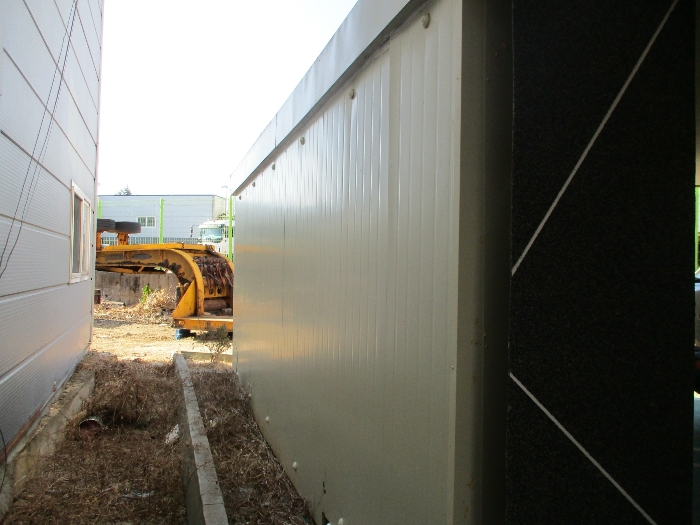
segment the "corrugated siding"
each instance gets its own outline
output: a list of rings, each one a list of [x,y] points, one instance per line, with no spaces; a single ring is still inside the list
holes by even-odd
[[[3,352],[0,356],[0,374],[5,374],[30,356],[37,350],[47,346],[75,324],[83,321],[91,313],[91,292],[86,290],[92,286],[90,280],[70,285],[65,285],[17,295],[0,299],[0,317],[3,321],[3,348],[13,348],[13,352]]]
[[[70,234],[70,208],[65,206],[66,200],[70,200],[70,189],[42,168],[38,168],[36,182],[33,192],[33,197],[26,209],[25,223],[60,235],[67,239]],[[23,177],[19,178],[16,174],[25,174],[29,165],[29,155],[14,145],[5,135],[0,135],[0,178],[3,182],[3,190],[0,194],[0,218],[5,217],[9,219],[16,211],[22,189]]]
[[[96,204],[95,193],[96,152],[101,22],[101,4],[93,0],[77,0],[78,17],[72,25],[74,1],[7,0],[0,3],[0,71],[0,175],[4,190],[0,194],[0,251],[7,246],[0,263],[0,325],[2,336],[0,347],[0,427],[8,444],[51,396],[55,386],[65,380],[89,342],[91,327],[92,279],[68,285],[70,271],[71,185],[74,181]],[[78,20],[86,21],[84,33]],[[71,41],[65,34],[72,27]]]
[[[87,2],[90,15],[92,20],[93,27],[97,36],[98,42],[101,49],[102,43],[102,26],[101,22],[102,18],[102,6],[100,0],[90,0]]]
[[[37,103],[47,105],[52,112],[55,105],[55,120],[87,166],[94,166],[96,153],[96,110],[94,106],[85,108],[85,116],[80,112],[73,97],[71,86],[66,83],[62,86],[57,103],[56,98],[59,74],[57,70],[58,54],[53,58],[32,16],[24,2],[17,0],[8,0],[8,14],[14,22],[5,28],[5,53],[14,62],[17,72],[24,77],[24,83],[36,93]],[[77,18],[73,28],[73,43],[77,38]],[[93,131],[89,131],[87,122],[92,122]],[[54,10],[53,19],[56,21],[58,13]],[[52,97],[48,97],[53,85]],[[62,68],[63,58],[62,54],[60,65]],[[67,45],[66,39],[63,55]]]
[[[91,92],[96,100],[99,91],[99,66],[99,62],[95,63],[94,59],[91,54],[85,37],[81,29],[77,17],[74,26],[74,38],[71,39],[71,52],[75,54],[81,70],[87,81]],[[63,26],[67,28],[70,27],[71,17],[71,11],[74,0],[57,0],[56,3],[59,9]],[[78,6],[85,2],[87,0],[79,0]]]
[[[64,74],[68,91],[75,104],[79,109],[92,136],[96,138],[97,130],[97,94],[90,91],[87,78],[94,80],[94,70],[83,71],[76,57],[75,52],[71,50],[68,56],[68,62]],[[51,22],[55,20],[57,11],[56,6],[53,2],[49,3],[38,0],[27,0],[29,12],[39,30],[38,34],[25,35],[24,38],[41,38],[45,41],[52,59],[56,63],[68,44],[65,34],[65,28],[63,24],[57,25]]]
[[[35,352],[20,366],[14,368],[11,372],[0,377],[0,396],[2,396],[3,407],[0,419],[6,439],[11,440],[37,411],[43,406],[53,393],[55,387],[61,384],[72,371],[82,355],[81,351],[76,353],[76,342],[89,340],[91,328],[92,314],[88,313],[46,345]],[[83,298],[90,295],[92,289],[90,280],[75,286],[83,289]]]
[[[45,230],[25,223],[15,245],[18,228],[16,224],[10,237],[10,245],[8,249],[13,251],[11,261],[0,282],[0,297],[31,290],[35,290],[66,283],[68,278],[69,272],[68,266],[63,264],[46,264],[46,261],[65,261],[70,259],[70,238]],[[10,230],[11,223],[9,219],[0,216],[0,237],[3,241],[1,248]]]
[[[77,21],[80,25],[82,34],[85,40],[89,50],[92,63],[96,74],[99,79],[99,61],[101,53],[101,48],[88,3],[86,1],[78,3],[78,16]]]
[[[3,95],[0,99],[0,123],[3,135],[9,138],[28,154],[34,153],[35,158],[39,157],[50,123],[44,103],[23,78],[21,72],[9,58],[7,54],[3,55]],[[92,165],[82,158],[74,142],[60,123],[54,122],[51,131],[50,140],[46,143],[41,164],[67,187],[70,188],[70,181],[74,179],[79,186],[90,188],[95,168],[95,156],[91,155]],[[36,140],[40,127],[42,132]],[[49,111],[54,107],[51,103]]]
[[[216,219],[220,213],[226,213],[228,208],[226,199],[216,196],[178,196],[163,196],[164,237],[189,238],[191,233],[194,239],[198,238],[199,231],[198,225],[208,220]],[[123,196],[105,195],[99,197],[102,203],[102,218],[120,221],[136,221],[139,216],[152,216],[156,218],[156,225],[152,227],[142,227],[142,232],[131,237],[158,237],[160,221],[160,196]]]
[[[322,511],[332,523],[342,517],[349,523],[447,523],[451,518],[451,415],[456,334],[458,143],[461,2],[444,0],[430,6],[431,22],[427,31],[415,17],[350,81],[273,162],[243,192],[237,205],[235,340],[238,370],[252,397],[254,410],[265,434],[300,491],[311,503],[320,524]]]

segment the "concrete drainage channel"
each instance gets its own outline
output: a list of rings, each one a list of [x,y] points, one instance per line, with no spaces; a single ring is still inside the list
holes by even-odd
[[[176,368],[182,384],[183,394],[183,413],[181,419],[183,433],[182,438],[185,442],[183,465],[183,477],[188,525],[196,525],[205,524],[210,525],[227,524],[228,521],[211,451],[192,382],[188,365],[182,355],[176,354],[174,358]]]
[[[67,383],[63,391],[9,456],[6,472],[3,465],[0,469],[0,476],[3,480],[3,486],[0,492],[0,522],[9,517],[13,524],[16,520],[13,501],[22,495],[24,488],[47,474],[46,469],[52,470],[51,459],[65,440],[71,421],[83,417],[81,413],[95,390],[95,372],[91,370],[79,370]],[[174,354],[174,362],[181,393],[177,411],[178,416],[180,447],[182,457],[180,461],[187,525],[223,525],[228,523],[227,516],[205,428],[202,419],[187,363],[181,354]]]
[[[0,479],[3,483],[0,487],[0,522],[12,505],[14,496],[21,492],[29,480],[35,476],[39,470],[43,459],[53,454],[58,444],[64,440],[65,432],[69,420],[79,413],[85,400],[92,394],[95,383],[95,377],[94,372],[87,370],[80,370],[70,379],[56,398],[39,417],[37,423],[32,427],[24,438],[19,441],[14,450],[0,468]]]

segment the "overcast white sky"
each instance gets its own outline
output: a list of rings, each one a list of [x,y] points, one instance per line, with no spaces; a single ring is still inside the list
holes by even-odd
[[[309,68],[354,5],[357,0],[258,0],[246,2],[232,0],[107,0],[104,15],[98,180],[100,194],[111,194],[128,185],[134,194],[208,193],[225,194],[230,174]]]

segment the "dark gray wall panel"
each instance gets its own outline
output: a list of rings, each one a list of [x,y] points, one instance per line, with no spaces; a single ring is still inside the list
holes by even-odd
[[[518,258],[579,158],[671,4],[667,1],[645,2],[643,9],[637,1],[609,2],[578,1],[574,2],[544,2],[515,0],[513,4],[515,40],[514,121],[515,128],[513,193],[516,200],[513,209],[513,257]],[[548,177],[532,177],[545,169]]]
[[[691,0],[680,0],[569,186],[512,278],[510,370],[656,523],[690,523],[692,428],[691,361],[693,299],[691,294],[694,157],[694,12]],[[669,1],[596,3],[592,2],[518,1],[514,2],[514,100],[513,263],[518,260],[673,2]],[[594,466],[515,383],[511,383],[508,453],[509,505],[509,523],[648,523],[647,519]]]
[[[508,513],[510,522],[523,525],[558,524],[643,524],[648,523],[633,506],[622,500],[619,492],[531,400],[518,386],[511,382],[509,390],[511,425],[522,430],[518,437],[509,442],[508,455],[509,460],[527,457],[533,467],[523,469],[515,476],[509,476],[507,490],[509,497]],[[557,468],[537,468],[537,465],[556,465]],[[610,508],[616,508],[615,518],[611,517]],[[582,485],[585,489],[585,497],[582,497]]]

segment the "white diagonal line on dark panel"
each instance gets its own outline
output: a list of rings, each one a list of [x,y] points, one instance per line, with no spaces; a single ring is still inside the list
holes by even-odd
[[[612,477],[566,429],[518,379],[510,371],[509,376],[526,394],[547,416],[585,456],[613,485],[644,517],[650,524],[656,525],[656,523],[641,507]]]
[[[511,275],[514,276],[518,268],[534,243],[555,208],[593,146],[640,67],[678,2],[678,0],[674,0],[672,4],[635,65],[632,71],[623,85],[593,136],[585,149],[539,225],[519,258],[511,270]]]

